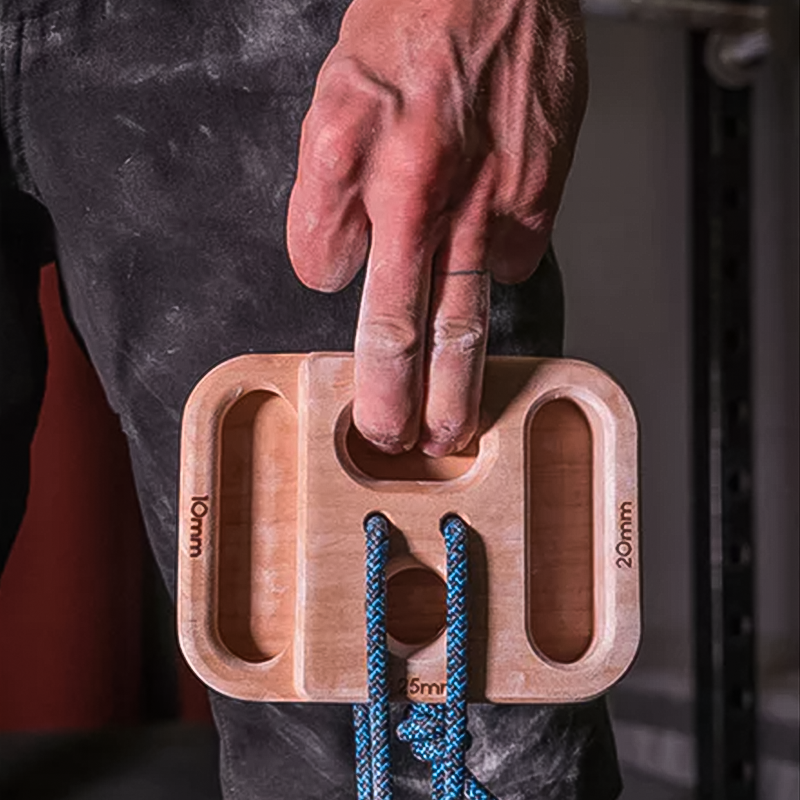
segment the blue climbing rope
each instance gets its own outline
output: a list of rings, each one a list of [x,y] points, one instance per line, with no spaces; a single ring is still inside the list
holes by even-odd
[[[444,704],[410,704],[406,717],[397,728],[398,738],[409,743],[414,757],[431,764],[431,800],[496,800],[466,767],[465,758],[470,741],[467,725],[467,642],[468,626],[467,603],[467,525],[456,515],[450,515],[441,522],[441,530],[446,546],[447,574],[447,690]],[[366,542],[366,592],[368,703],[354,705],[356,756],[356,777],[358,800],[391,800],[393,796],[389,742],[389,693],[387,677],[386,612],[386,570],[390,524],[382,514],[372,514],[365,520]]]
[[[388,652],[386,642],[386,580],[385,575],[389,543],[389,524],[385,517],[375,514],[365,521],[366,541],[366,604],[367,636],[367,666],[369,693],[369,703],[354,705],[358,800],[392,800],[391,762],[389,744],[389,694],[387,674]]]

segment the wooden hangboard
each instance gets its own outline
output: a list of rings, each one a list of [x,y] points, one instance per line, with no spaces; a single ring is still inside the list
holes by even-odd
[[[622,677],[636,655],[640,634],[637,448],[636,418],[623,391],[600,369],[577,360],[492,357],[486,363],[480,435],[463,454],[433,460],[418,451],[390,457],[368,446],[351,423],[353,356],[333,352],[307,355],[245,355],[222,364],[201,380],[186,404],[183,429],[179,535],[179,638],[188,662],[206,683],[225,694],[244,699],[359,703],[367,699],[364,598],[364,518],[378,510],[393,523],[387,572],[391,691],[395,699],[442,701],[445,681],[444,587],[446,555],[438,523],[447,513],[458,513],[470,525],[470,699],[493,702],[572,702],[596,696]]]

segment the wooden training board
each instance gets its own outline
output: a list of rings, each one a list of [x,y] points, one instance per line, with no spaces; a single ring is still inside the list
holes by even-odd
[[[491,356],[486,363],[481,428],[472,447],[460,455],[432,459],[417,451],[390,457],[375,450],[359,436],[351,421],[353,359],[349,354],[318,353],[307,355],[247,355],[225,362],[203,378],[187,401],[183,421],[178,564],[178,629],[183,654],[202,680],[225,695],[256,701],[364,702],[367,698],[365,631],[364,518],[380,510],[392,523],[387,579],[390,687],[393,699],[442,701],[445,691],[445,550],[438,522],[453,511],[469,523],[469,696],[474,702],[577,702],[600,694],[621,677],[633,661],[640,639],[637,437],[635,415],[623,391],[599,368],[574,360]]]

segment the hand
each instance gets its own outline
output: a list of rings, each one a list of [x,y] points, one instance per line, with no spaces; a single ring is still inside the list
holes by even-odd
[[[490,277],[514,283],[530,276],[545,252],[563,190],[586,103],[587,81],[584,32],[577,0],[354,0],[344,17],[338,41],[320,70],[312,104],[303,124],[297,178],[290,200],[287,232],[289,255],[300,280],[313,289],[336,292],[350,282],[368,257],[366,278],[356,335],[354,422],[363,435],[384,451],[395,454],[419,444],[426,454],[439,457],[467,446],[477,427],[487,337]]]

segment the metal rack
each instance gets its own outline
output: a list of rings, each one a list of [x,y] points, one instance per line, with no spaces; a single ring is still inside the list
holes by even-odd
[[[689,79],[691,168],[692,275],[692,436],[695,737],[698,800],[755,800],[757,792],[757,715],[753,543],[750,279],[751,255],[751,92],[748,86],[757,67],[772,54],[784,55],[797,46],[784,32],[795,29],[796,5],[779,0],[771,6],[698,0],[582,0],[586,14],[677,25],[691,30]]]
[[[752,499],[750,309],[750,190],[751,100],[749,88],[732,90],[718,86],[705,69],[705,37],[693,34],[691,52],[692,221],[693,401],[693,501],[695,645],[695,720],[699,800],[755,800],[757,759]]]

